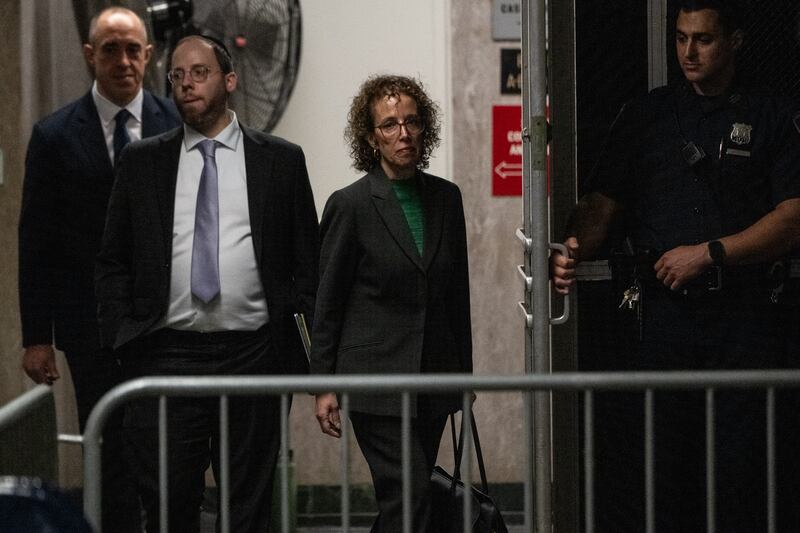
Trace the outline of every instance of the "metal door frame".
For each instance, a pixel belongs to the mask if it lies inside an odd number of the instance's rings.
[[[522,111],[523,145],[523,224],[517,234],[523,244],[524,256],[525,299],[520,304],[525,317],[525,373],[538,374],[577,370],[577,321],[568,319],[570,305],[575,317],[576,290],[561,305],[558,298],[552,298],[548,273],[548,263],[552,242],[561,240],[570,210],[577,200],[575,35],[575,1],[522,0],[522,56],[523,70]],[[579,460],[577,396],[573,394],[555,395],[545,392],[535,392],[525,404],[525,414],[531,421],[526,447],[534,485],[526,494],[525,509],[533,511],[536,532],[577,531],[580,515]],[[666,83],[667,77],[667,0],[648,0],[648,84],[651,89]],[[548,185],[547,161],[548,135],[551,141],[550,161],[552,174]],[[546,120],[548,87],[555,97],[550,100],[550,131]],[[551,306],[562,315],[554,319]]]

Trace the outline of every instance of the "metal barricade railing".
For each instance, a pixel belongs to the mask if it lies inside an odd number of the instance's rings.
[[[222,533],[229,533],[228,397],[233,396],[281,395],[281,452],[280,457],[282,532],[289,531],[288,517],[289,395],[295,393],[320,393],[334,391],[341,395],[342,423],[347,422],[349,395],[370,392],[401,395],[403,424],[402,439],[404,532],[411,532],[410,487],[410,393],[462,393],[464,415],[468,422],[472,408],[472,392],[489,391],[497,392],[517,391],[524,395],[525,447],[530,448],[532,420],[530,395],[536,392],[582,392],[584,400],[584,427],[585,521],[587,533],[592,533],[594,525],[593,397],[596,391],[642,391],[645,396],[645,494],[647,531],[653,531],[654,517],[653,447],[653,393],[657,390],[705,390],[707,430],[706,457],[708,468],[707,531],[714,533],[714,464],[715,458],[713,424],[715,390],[720,389],[765,389],[766,417],[768,531],[775,531],[775,388],[800,388],[800,370],[771,370],[766,371],[713,371],[565,373],[548,375],[480,376],[446,374],[434,375],[265,376],[243,377],[149,377],[124,383],[106,394],[91,413],[84,435],[84,509],[87,517],[97,530],[101,530],[100,436],[106,419],[113,410],[131,400],[147,397],[159,397],[159,456],[161,523],[162,531],[168,531],[166,459],[167,397],[220,396],[220,523]],[[343,532],[349,532],[349,444],[346,430],[341,441],[342,475],[341,507]],[[525,531],[534,531],[534,510],[527,506],[524,511]],[[469,456],[471,440],[468,423],[465,427],[465,456]],[[465,524],[471,515],[470,498],[465,498],[463,519]],[[525,478],[525,499],[530,498],[534,480]],[[462,479],[465,486],[471,485],[470,467],[462,470]],[[530,464],[521,470],[530,476]]]

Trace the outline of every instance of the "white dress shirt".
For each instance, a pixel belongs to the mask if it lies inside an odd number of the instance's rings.
[[[97,88],[97,82],[95,81],[92,87],[92,96],[97,109],[104,135],[110,161],[114,162],[114,155],[113,138],[116,125],[115,115],[123,108],[118,106],[100,94]],[[141,88],[135,98],[124,107],[131,115],[127,122],[126,126],[131,141],[140,140],[142,137],[142,118],[143,92]]]
[[[207,304],[192,296],[190,284],[196,201],[203,164],[203,158],[196,145],[207,138],[184,123],[184,141],[181,148],[176,185],[169,304],[168,313],[152,330],[164,327],[203,332],[258,329],[268,321],[268,310],[256,260],[250,223],[243,136],[235,114],[231,111],[229,125],[213,139],[218,142],[215,157],[218,171],[219,203],[219,253],[220,295]]]

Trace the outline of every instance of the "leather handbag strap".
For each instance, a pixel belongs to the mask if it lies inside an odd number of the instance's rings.
[[[461,440],[460,435],[457,440],[455,426],[455,418],[452,412],[449,417],[450,419],[451,434],[453,443],[454,461],[454,470],[450,489],[451,493],[455,493],[455,487],[458,480],[460,480],[460,464],[463,451],[461,448]]]
[[[462,426],[459,433],[458,440],[456,442],[455,421],[454,414],[450,413],[451,433],[453,441],[454,457],[454,471],[451,489],[455,490],[455,483],[460,480],[460,469],[463,452],[463,443],[464,421],[462,416]],[[474,416],[471,417],[471,425],[474,448],[476,453],[481,481],[482,491],[488,495],[488,485],[485,467],[478,432],[477,425]]]
[[[474,415],[471,419],[472,432],[474,447],[476,453],[479,470],[483,492],[488,495],[488,485],[485,467],[475,418]]]

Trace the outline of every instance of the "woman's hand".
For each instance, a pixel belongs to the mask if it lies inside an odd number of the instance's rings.
[[[338,438],[341,436],[341,424],[339,416],[339,408],[338,401],[334,393],[326,393],[316,395],[316,417],[323,433]]]

